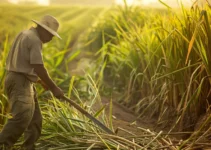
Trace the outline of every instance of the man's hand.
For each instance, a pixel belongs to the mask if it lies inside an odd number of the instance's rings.
[[[64,96],[64,94],[62,90],[58,87],[57,86],[55,87],[51,89],[50,89],[54,96],[59,99],[63,96]]]
[[[58,87],[50,77],[46,69],[43,64],[32,64],[32,66],[40,79],[44,82],[44,85],[46,85],[48,89],[52,92],[55,97],[60,98],[64,95],[63,91]]]

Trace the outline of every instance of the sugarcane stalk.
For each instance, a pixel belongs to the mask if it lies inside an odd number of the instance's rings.
[[[112,131],[102,123],[94,117],[87,112],[87,111],[82,108],[76,103],[72,100],[64,96],[60,99],[67,101],[68,102],[74,107],[88,118],[91,120],[102,129],[106,132],[110,134],[114,135],[114,132]]]

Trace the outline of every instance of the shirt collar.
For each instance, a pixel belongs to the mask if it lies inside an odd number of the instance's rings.
[[[36,28],[32,27],[29,29],[40,39],[41,43],[42,43],[41,39],[40,38],[40,36],[37,31]]]

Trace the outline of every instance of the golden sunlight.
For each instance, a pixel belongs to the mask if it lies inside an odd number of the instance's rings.
[[[15,4],[28,2],[26,3],[35,3],[39,5],[49,5],[50,4],[50,0],[8,0],[9,2]]]
[[[150,6],[154,7],[158,6],[161,6],[161,2],[160,4],[159,0],[126,0],[127,4],[130,5],[135,5]],[[172,7],[175,7],[179,6],[178,1],[178,0],[170,0],[172,1],[167,0],[163,0],[161,1],[167,4]],[[193,2],[193,0],[179,0],[179,3],[181,2],[186,6],[190,6]],[[124,5],[124,0],[115,0],[116,4],[120,5]]]

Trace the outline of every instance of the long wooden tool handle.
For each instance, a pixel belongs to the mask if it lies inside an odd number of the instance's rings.
[[[73,106],[79,111],[83,114],[88,118],[91,120],[106,132],[110,134],[113,134],[114,136],[114,132],[113,132],[98,120],[87,112],[87,111],[82,108],[76,103],[72,100],[64,96],[63,95],[62,99],[68,102]]]

